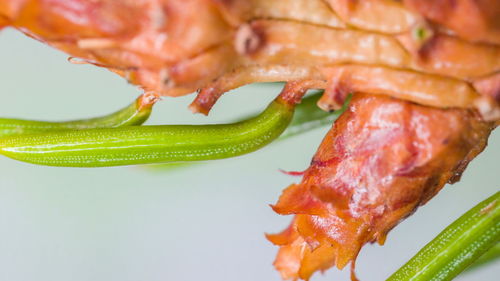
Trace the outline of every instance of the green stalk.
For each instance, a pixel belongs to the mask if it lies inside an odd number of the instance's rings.
[[[4,137],[18,135],[34,134],[54,131],[69,130],[79,130],[97,128],[112,128],[116,127],[141,125],[148,119],[152,111],[152,108],[157,99],[156,97],[150,94],[143,94],[132,103],[126,107],[118,111],[105,116],[94,118],[61,122],[54,122],[27,120],[4,118],[0,118],[0,137]]]
[[[40,165],[75,167],[94,167],[192,161],[219,159],[237,156],[254,151],[266,145],[278,137],[288,126],[293,116],[295,104],[285,99],[280,96],[268,106],[266,110],[256,117],[238,123],[219,125],[178,125],[144,126],[64,131],[41,134],[25,135],[6,137],[0,139],[0,153],[14,159]]]
[[[276,141],[282,140],[301,134],[305,133],[324,126],[329,126],[347,109],[350,99],[350,95],[341,109],[334,112],[325,112],[317,107],[317,102],[321,97],[324,91],[315,91],[304,98],[303,98],[301,102],[296,106],[293,118],[288,127],[284,132]],[[173,163],[151,166],[147,166],[147,168],[156,170],[165,171],[181,168],[186,168],[191,166],[195,163],[189,162],[182,163]]]
[[[423,248],[409,261],[386,280],[391,281],[428,281],[451,280],[500,241],[500,192],[498,192],[477,205],[462,216],[450,225],[444,230],[433,240]]]

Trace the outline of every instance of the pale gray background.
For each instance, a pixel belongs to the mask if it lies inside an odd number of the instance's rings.
[[[128,167],[93,169],[56,168],[35,166],[0,157],[0,281],[155,281],[160,280],[193,281],[197,280],[238,281],[281,280],[271,265],[277,249],[264,239],[263,233],[281,231],[291,218],[277,216],[267,205],[276,201],[282,189],[297,179],[279,173],[277,169],[304,170],[328,127],[268,147],[247,156],[174,170],[165,170],[160,168]],[[92,66],[70,65],[65,55],[11,30],[0,32],[0,116],[53,120],[60,120],[103,115],[130,103],[139,92],[112,73]],[[469,167],[460,183],[446,188],[426,206],[390,233],[385,247],[365,246],[358,260],[358,275],[363,280],[383,280],[449,223],[470,207],[499,189],[500,129],[491,136],[489,147]],[[257,85],[238,90],[238,94],[228,94],[216,105],[210,117],[193,116],[186,108],[193,96],[176,99],[167,98],[157,106],[150,124],[224,122],[263,108],[280,91],[275,85]],[[500,263],[462,276],[460,280],[494,280],[500,272]],[[342,272],[332,269],[324,275],[316,274],[312,280],[348,280],[348,269]]]

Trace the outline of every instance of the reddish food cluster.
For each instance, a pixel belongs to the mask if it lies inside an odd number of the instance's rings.
[[[333,126],[315,156],[301,183],[289,186],[274,208],[279,214],[296,214],[291,226],[281,234],[270,235],[268,239],[281,247],[275,264],[285,279],[307,279],[316,271],[322,271],[335,265],[340,268],[354,261],[361,247],[368,242],[383,242],[389,230],[436,194],[448,182],[455,182],[470,161],[485,148],[489,133],[500,123],[500,2],[496,0],[259,0],[147,0],[127,1],[105,0],[0,0],[0,26],[10,26],[88,63],[107,68],[143,89],[160,95],[177,96],[200,91],[190,107],[193,111],[207,114],[223,93],[246,84],[257,82],[287,81],[285,91],[304,92],[309,89],[324,89],[325,93],[317,105],[324,110],[338,109],[349,93],[355,93],[350,107]]]
[[[273,208],[279,214],[297,214],[289,228],[280,234],[267,236],[273,243],[282,247],[275,264],[285,279],[299,277],[307,280],[316,270],[324,270],[335,265],[341,269],[350,261],[355,259],[362,246],[369,242],[384,243],[388,232],[399,222],[435,195],[447,182],[452,183],[458,181],[468,162],[484,149],[491,127],[478,119],[470,112],[459,109],[442,110],[418,105],[388,97],[364,94],[356,94],[349,108],[335,123],[320,146],[300,184],[293,184],[284,191],[279,201]]]

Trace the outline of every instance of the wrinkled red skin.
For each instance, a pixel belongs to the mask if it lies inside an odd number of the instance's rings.
[[[286,279],[308,279],[314,271],[326,269],[334,265],[342,269],[349,261],[354,261],[361,247],[368,242],[384,242],[388,231],[435,195],[445,184],[457,181],[468,163],[485,147],[493,125],[480,121],[472,111],[455,109],[445,110],[426,107],[383,96],[356,94],[347,110],[335,123],[323,141],[315,155],[300,184],[294,184],[287,188],[273,209],[282,215],[297,214],[292,225],[281,234],[268,236],[270,240],[281,247],[275,265]]]
[[[210,88],[210,84],[233,71],[254,67],[286,66],[292,69],[310,65],[315,67],[332,66],[341,63],[354,63],[371,64],[388,63],[392,66],[465,79],[478,79],[485,75],[499,72],[500,63],[497,59],[500,47],[463,41],[462,37],[450,39],[442,34],[431,44],[427,44],[424,54],[414,53],[414,47],[424,43],[407,37],[401,45],[393,41],[392,33],[376,37],[384,42],[379,48],[390,46],[392,52],[383,56],[394,57],[389,59],[368,53],[360,62],[358,56],[350,54],[339,45],[335,51],[335,41],[327,41],[337,31],[350,29],[342,21],[328,28],[329,21],[312,24],[311,18],[301,23],[301,18],[309,16],[291,3],[308,2],[304,0],[281,0],[276,2],[290,4],[279,9],[291,9],[291,14],[274,15],[268,11],[262,15],[260,4],[274,1],[254,0],[142,0],[128,1],[101,0],[0,0],[0,25],[9,25],[39,40],[85,61],[110,70],[124,77],[131,83],[145,90],[168,96],[177,96],[191,93],[199,89]],[[389,20],[380,15],[388,7],[397,6],[396,14],[406,11],[395,18],[408,17],[414,19],[399,28],[397,34],[410,36],[412,26],[421,16],[443,24],[436,28],[461,35],[467,21],[482,23],[474,25],[474,34],[481,34],[486,38],[495,38],[492,32],[499,32],[498,19],[487,13],[480,12],[464,16],[465,11],[497,11],[500,7],[496,0],[463,1],[457,7],[447,4],[449,0],[415,2],[407,0],[404,4],[419,13],[410,12],[402,3],[390,0],[310,0],[323,2],[323,6],[317,5],[306,12],[325,15],[322,11],[331,10],[330,17],[335,18],[335,9],[344,11],[346,15],[362,3],[380,4],[371,17],[376,22]],[[351,43],[346,47],[360,46],[375,39],[365,38],[355,44]],[[346,40],[358,40],[355,33],[343,33]],[[212,104],[205,105],[200,101],[199,107],[211,107]],[[301,15],[294,19],[293,14]],[[323,81],[329,77],[320,77]]]
[[[231,50],[225,50],[225,60],[217,48],[223,48],[230,43],[234,31],[222,17],[215,4],[208,0],[185,0],[181,1],[159,0],[145,0],[125,1],[103,0],[92,1],[76,0],[0,0],[0,26],[3,22],[39,40],[74,56],[101,67],[105,67],[125,77],[129,82],[141,86],[146,91],[153,91],[173,96],[190,93],[214,79],[226,70],[225,65],[230,65]],[[170,83],[175,80],[179,87],[171,90]],[[189,89],[183,89],[185,83]]]

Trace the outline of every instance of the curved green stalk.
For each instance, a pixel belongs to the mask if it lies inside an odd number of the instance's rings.
[[[492,247],[499,242],[500,236],[500,192],[498,192],[477,205],[454,222],[443,231],[433,240],[422,249],[409,261],[389,278],[388,281],[424,281],[451,280]]]
[[[317,107],[317,102],[321,97],[324,91],[315,91],[304,98],[303,98],[301,102],[296,106],[294,115],[288,127],[277,140],[277,141],[286,139],[327,125],[329,126],[347,109],[351,96],[347,98],[342,108],[333,112],[326,112]],[[155,170],[166,171],[180,168],[184,168],[192,166],[193,162],[186,162],[182,163],[172,163],[160,165],[148,166],[146,168]]]
[[[294,104],[280,96],[268,106],[266,110],[257,117],[245,121],[223,125],[173,125],[130,127],[123,127],[111,129],[95,129],[57,132],[41,134],[13,136],[0,139],[0,153],[8,157],[22,161],[36,164],[54,166],[83,167],[97,167],[187,161],[208,160],[226,158],[240,155],[254,151],[276,139],[287,127],[293,116]]]
[[[157,100],[156,96],[146,93],[137,98],[133,103],[118,111],[105,116],[95,118],[62,122],[54,122],[38,121],[4,118],[0,118],[0,137],[17,135],[34,134],[54,131],[67,130],[79,130],[95,128],[111,128],[125,126],[141,125],[148,119],[152,111],[152,107]]]

